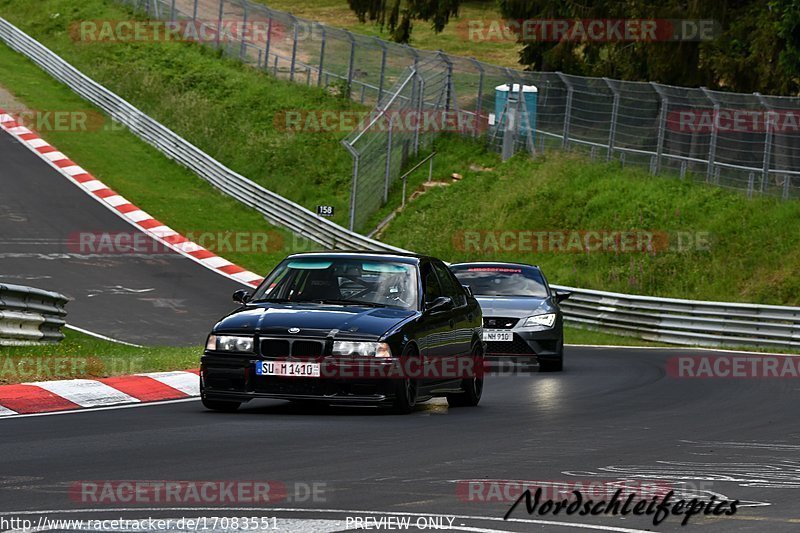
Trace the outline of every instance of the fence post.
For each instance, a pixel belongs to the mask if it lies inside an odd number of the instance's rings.
[[[242,32],[241,36],[240,59],[242,62],[246,62],[246,37],[248,33],[247,29],[248,11],[248,6],[249,4],[246,0],[242,2],[243,10]]]
[[[196,22],[197,18],[198,4],[199,0],[194,0],[192,15],[192,20]]]
[[[379,105],[384,93],[385,73],[387,57],[387,48],[385,43],[381,38],[375,37],[376,40],[381,47],[382,51],[379,84],[376,106]]]
[[[453,84],[453,63],[443,50],[439,50],[438,54],[441,60],[446,64],[447,68],[445,107],[445,111],[449,113],[451,106],[451,101],[455,92]],[[456,104],[456,110],[458,107]]]
[[[271,15],[271,11],[268,11],[268,18],[267,36],[264,53],[264,61],[265,71],[268,71],[269,67],[269,54],[271,45],[273,21],[273,17]]]
[[[219,5],[217,25],[216,40],[216,47],[219,48],[221,44],[220,40],[222,31],[222,22],[224,11],[224,0],[220,0]]]
[[[606,161],[611,161],[613,155],[616,132],[617,127],[616,123],[618,115],[619,103],[620,97],[618,89],[613,85],[609,79],[604,77],[603,79],[613,94],[613,98],[611,120],[609,129],[608,148]]]
[[[475,126],[473,134],[474,138],[478,136],[480,116],[481,116],[485,72],[480,62],[471,56],[470,61],[477,67],[479,74],[479,81],[477,93],[477,97],[475,115]]]
[[[567,96],[562,137],[562,148],[568,149],[569,145],[569,129],[570,125],[573,96],[574,89],[572,83],[568,80],[564,74],[560,72],[556,72],[559,78],[567,87]]]
[[[704,94],[710,101],[713,105],[714,113],[714,117],[709,147],[706,183],[711,183],[717,181],[714,162],[716,155],[719,125],[719,120],[720,104],[718,99],[712,95],[708,89],[704,87],[700,87]]]
[[[415,71],[415,76],[419,81],[419,89],[417,92],[418,100],[417,113],[418,120],[415,128],[414,143],[414,154],[417,155],[419,150],[420,138],[420,129],[423,122],[421,119],[424,109],[425,82],[424,78]]]
[[[353,167],[351,188],[349,227],[349,231],[354,231],[355,224],[356,206],[357,191],[359,171],[359,167],[360,155],[347,141],[343,140],[342,143],[351,154],[353,158]]]
[[[296,58],[298,42],[298,23],[297,18],[290,14],[289,16],[292,22],[293,30],[293,42],[291,59],[290,68],[290,81],[294,81],[295,68],[296,64]]]
[[[347,84],[348,98],[351,94],[351,90],[354,73],[355,48],[356,44],[355,38],[351,32],[344,30],[350,40],[351,44],[350,54],[349,55]]]
[[[173,23],[174,22],[176,18],[176,0],[171,0],[170,15],[170,19]]]
[[[319,62],[318,81],[317,85],[321,87],[323,83],[324,61],[325,57],[326,37],[325,26],[321,24],[317,23],[317,27],[321,30],[321,36],[320,55]]]
[[[388,201],[389,188],[390,184],[389,181],[390,179],[393,136],[393,126],[395,115],[390,116],[389,124],[387,146],[386,154],[385,177],[383,201],[385,205]]]
[[[767,109],[766,131],[765,135],[764,148],[762,163],[762,174],[760,191],[762,195],[765,190],[765,185],[769,179],[769,171],[772,155],[772,150],[774,133],[773,129],[774,117],[774,112],[769,104],[766,100],[760,93],[756,92],[755,94],[763,107]]]
[[[651,161],[651,174],[655,175],[659,173],[662,156],[666,130],[666,122],[669,104],[669,100],[661,87],[657,84],[653,82],[650,82],[651,87],[653,88],[660,98],[661,102],[659,113],[659,123],[657,135],[657,146],[655,159]]]

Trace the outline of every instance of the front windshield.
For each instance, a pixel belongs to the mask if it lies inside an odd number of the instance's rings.
[[[547,290],[544,279],[538,269],[513,266],[491,266],[487,265],[475,266],[456,266],[451,269],[462,284],[469,286],[475,295],[484,296],[519,296],[544,298],[548,296]]]
[[[414,265],[390,261],[327,257],[323,258],[303,257],[285,260],[270,275],[254,295],[253,301],[312,302],[326,303],[357,304],[406,309],[417,309],[417,286],[416,269]]]

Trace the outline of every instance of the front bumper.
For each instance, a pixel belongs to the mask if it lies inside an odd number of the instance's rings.
[[[262,360],[254,357],[203,355],[200,372],[203,398],[213,400],[224,400],[246,402],[255,399],[278,399],[312,401],[349,404],[390,404],[394,399],[398,384],[398,379],[379,377],[386,375],[388,367],[394,366],[394,359],[366,364],[362,360],[355,365],[347,362],[320,361],[324,369],[322,377],[261,376],[255,373],[255,363]]]
[[[509,330],[513,333],[513,341],[507,342],[486,341],[486,361],[493,366],[500,364],[537,364],[540,359],[555,360],[562,357],[562,328],[553,328],[545,330],[520,329]]]

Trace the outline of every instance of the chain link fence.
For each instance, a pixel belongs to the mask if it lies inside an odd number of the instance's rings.
[[[438,52],[425,51],[319,24],[245,0],[119,0],[148,13],[153,18],[189,22],[217,36],[211,43],[228,55],[285,80],[327,88],[330,92],[346,96],[375,109],[343,143],[353,157],[350,228],[363,231],[368,220],[387,200],[389,192],[409,160],[425,149],[440,132],[448,131],[479,138],[507,157],[522,149],[532,155],[553,149],[585,152],[590,158],[644,166],[653,174],[666,173],[756,195],[787,199],[800,197],[800,98],[741,94],[647,83],[574,76],[558,73],[520,71]]]

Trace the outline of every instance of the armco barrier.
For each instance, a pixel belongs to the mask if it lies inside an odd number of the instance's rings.
[[[89,78],[50,50],[4,19],[0,17],[0,38],[10,47],[27,57],[56,79],[65,84],[78,94],[110,115],[116,121],[126,126],[141,139],[155,147],[170,158],[185,166],[226,194],[262,213],[269,222],[284,227],[329,249],[363,249],[395,251],[399,249],[350,231],[326,219],[319,217],[309,210],[262,187],[228,168],[120,97]]]
[[[656,341],[690,345],[727,346],[800,347],[800,308],[762,305],[696,301],[631,295],[559,286],[553,288],[573,291],[572,297],[563,303],[565,315],[571,324]],[[350,231],[260,186],[236,173],[110,91],[90,79],[58,56],[4,19],[0,18],[0,39],[33,61],[51,75],[131,129],[133,133],[179,163],[190,169],[226,194],[259,211],[272,223],[284,227],[329,249],[352,249],[386,251],[405,251]]]
[[[572,296],[561,304],[568,321],[574,325],[650,340],[675,344],[717,346],[752,346],[770,348],[800,348],[800,307],[795,307],[673,299],[623,294],[561,286],[552,287],[572,292]]]
[[[0,345],[46,344],[60,342],[64,337],[60,330],[65,324],[66,311],[64,307],[70,299],[61,294],[40,289],[8,284],[0,284]]]

